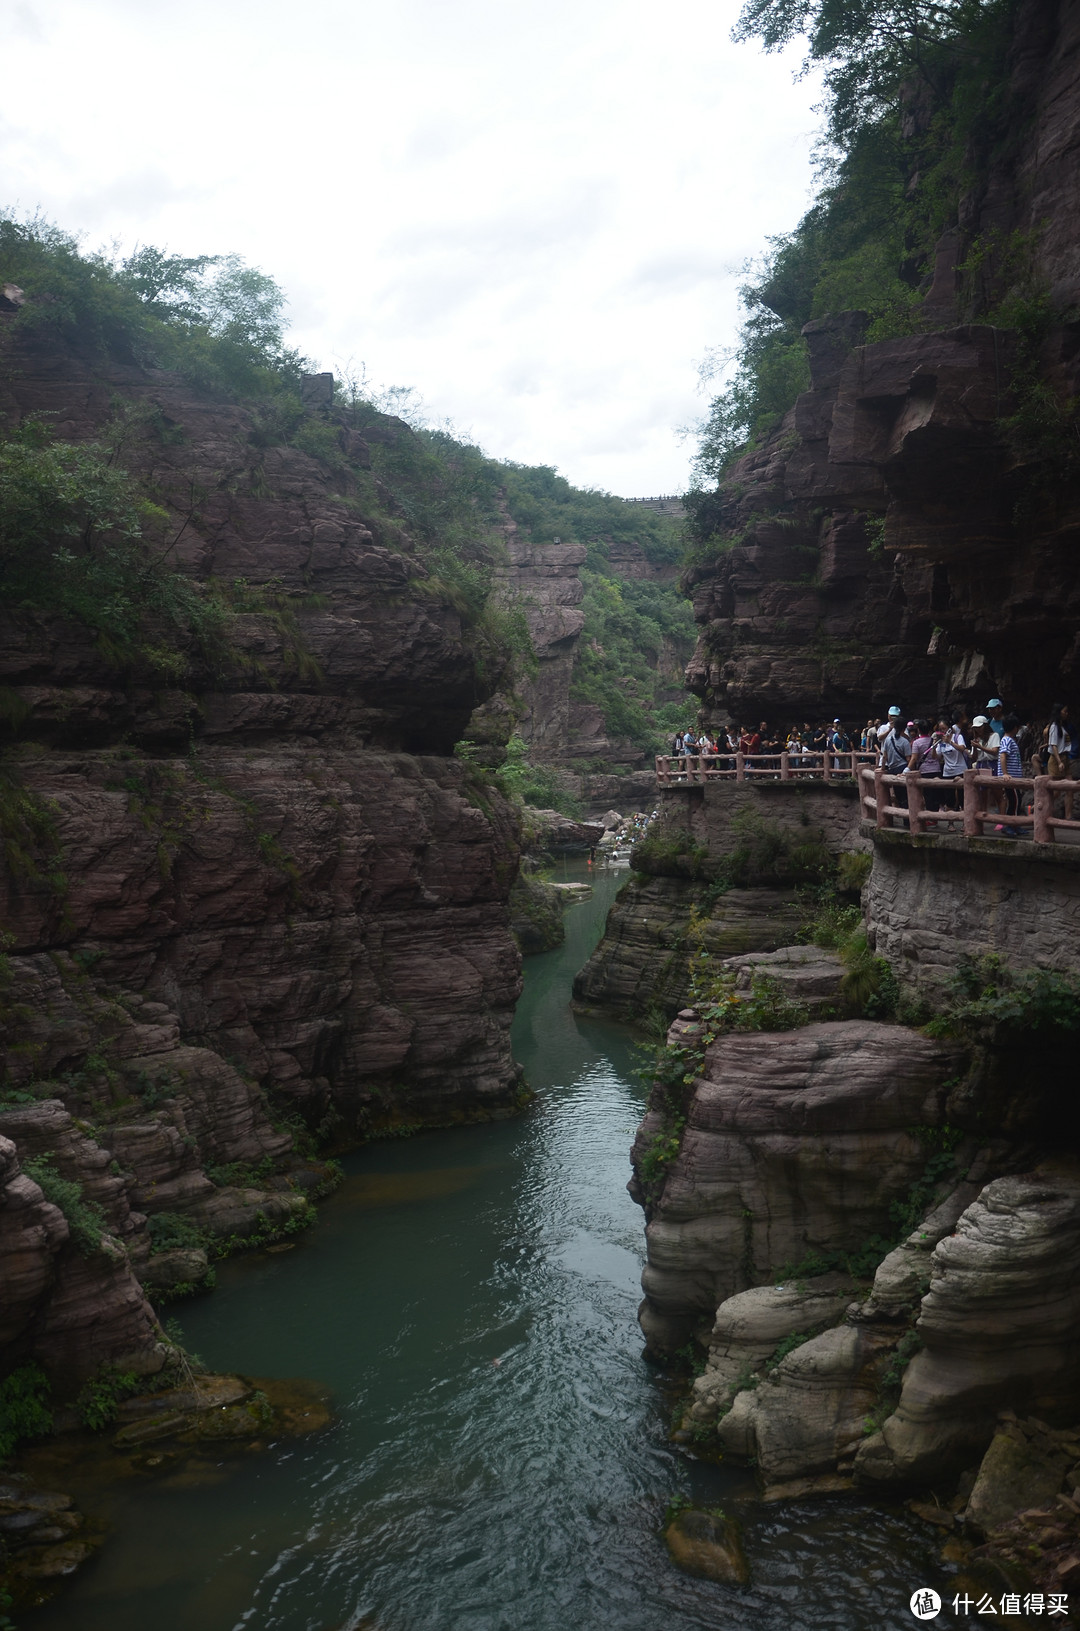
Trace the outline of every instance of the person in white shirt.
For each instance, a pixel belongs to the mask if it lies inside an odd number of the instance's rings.
[[[942,802],[944,808],[954,809],[958,808],[958,787],[964,772],[968,767],[968,746],[960,728],[960,720],[954,719],[951,724],[944,720],[938,722],[935,743],[935,752],[942,766],[943,795]]]

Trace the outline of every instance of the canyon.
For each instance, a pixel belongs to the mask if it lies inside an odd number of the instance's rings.
[[[124,652],[76,619],[17,602],[0,609],[0,923],[0,1286],[0,1374],[44,1374],[66,1428],[87,1388],[124,1378],[118,1435],[199,1434],[207,1406],[161,1316],[167,1301],[211,1284],[215,1262],[247,1248],[287,1249],[340,1178],[334,1156],[379,1139],[476,1123],[478,1140],[527,1107],[531,1091],[509,1043],[525,950],[547,950],[559,937],[521,890],[522,813],[495,776],[514,731],[588,811],[659,805],[599,941],[578,968],[567,1030],[616,1017],[664,1039],[633,1150],[630,1192],[646,1218],[641,1326],[648,1354],[683,1386],[673,1438],[684,1457],[753,1468],[768,1500],[838,1493],[911,1499],[966,1567],[1022,1555],[1024,1525],[1044,1538],[1021,1564],[1039,1587],[1080,1584],[1080,1127],[1070,1094],[1075,1046],[1079,849],[909,834],[867,823],[855,786],[804,782],[656,787],[640,747],[608,730],[601,705],[581,699],[585,545],[530,537],[499,498],[495,549],[448,560],[391,489],[385,460],[419,458],[414,431],[392,415],[339,408],[324,375],[306,379],[295,423],[93,342],[9,286],[0,309],[5,427],[42,426],[66,448],[108,448],[164,519],[172,564],[220,614],[217,642]],[[980,704],[991,691],[1036,712],[1080,671],[1079,497],[1073,454],[1017,431],[1032,397],[1030,335],[998,321],[993,266],[971,281],[974,243],[1022,235],[1054,314],[1038,333],[1038,381],[1059,432],[1079,395],[1076,88],[1080,17],[1048,0],[1026,0],[1017,13],[1009,81],[1018,134],[942,233],[914,331],[873,340],[866,312],[835,312],[806,325],[810,388],[742,454],[709,502],[713,525],[682,571],[699,632],[685,677],[706,725]],[[77,1523],[65,1496],[4,1485],[0,1515],[32,1536],[34,1579],[67,1577]],[[247,1443],[266,1422],[252,1378],[201,1379]],[[675,570],[614,539],[607,565],[625,583],[671,582]],[[517,675],[494,612],[523,613],[533,665]],[[559,851],[558,815],[533,834],[537,851]],[[468,1362],[486,1383],[515,1345]],[[596,830],[572,821],[562,847],[587,848]],[[491,579],[483,609],[472,603],[469,572]],[[673,641],[656,658],[666,677],[685,655]],[[611,1125],[631,1102],[607,1083]]]

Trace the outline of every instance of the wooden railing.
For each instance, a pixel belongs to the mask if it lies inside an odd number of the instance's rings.
[[[729,780],[741,783],[753,780],[788,781],[853,781],[863,767],[872,767],[876,761],[876,753],[856,751],[795,754],[786,752],[770,754],[693,754],[658,756],[656,760],[657,781],[661,787],[695,785],[718,780]]]
[[[954,833],[968,837],[990,836],[1015,841],[1030,839],[1039,844],[1055,843],[1060,832],[1080,831],[1080,820],[1073,820],[1073,802],[1080,784],[1043,776],[1004,779],[973,768],[954,780],[905,774],[894,775],[877,768],[860,770],[860,797],[865,819],[874,821],[878,828],[901,827],[916,835]],[[1009,792],[1015,792],[1016,813],[1009,813]],[[1059,801],[1064,813],[1059,817],[1056,812]]]

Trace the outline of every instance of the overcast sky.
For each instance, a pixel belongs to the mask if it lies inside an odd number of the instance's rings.
[[[704,411],[696,367],[706,350],[735,337],[739,271],[769,235],[789,229],[807,206],[816,88],[792,82],[798,59],[730,43],[736,0],[533,0],[185,0],[0,0],[4,63],[0,142],[4,172],[0,203],[46,214],[92,247],[153,242],[179,254],[236,252],[275,277],[289,295],[290,340],[325,369],[364,365],[376,384],[414,386],[432,419],[446,418],[495,456],[555,465],[574,482],[634,497],[682,489],[691,453],[676,431]]]

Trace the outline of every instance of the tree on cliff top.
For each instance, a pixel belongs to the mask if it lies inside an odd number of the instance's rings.
[[[938,100],[948,94],[956,49],[962,49],[989,14],[1003,10],[1001,0],[746,0],[731,36],[738,42],[759,38],[768,52],[780,49],[801,36],[807,38],[808,50],[804,71],[824,63],[829,137],[844,147],[858,130],[894,109],[901,87],[922,87]]]
[[[11,211],[0,211],[0,281],[15,284],[29,297],[14,320],[22,326],[59,328],[83,346],[125,362],[175,369],[205,390],[230,397],[263,397],[296,386],[306,360],[284,345],[284,293],[274,280],[236,256],[175,257],[154,246],[141,246],[127,260],[114,261],[99,253],[83,253],[76,238],[40,217],[20,221]]]
[[[808,47],[804,70],[823,66],[825,123],[820,194],[793,232],[775,238],[740,292],[747,316],[737,345],[707,355],[702,380],[726,379],[700,426],[695,479],[703,488],[716,482],[750,443],[773,428],[810,382],[802,328],[810,319],[845,310],[866,310],[871,341],[911,332],[920,326],[923,285],[937,238],[955,219],[959,196],[970,188],[1007,123],[1009,104],[1007,57],[1017,0],[746,0],[733,34],[737,41],[759,40],[771,51],[805,35]],[[694,538],[707,542],[715,509],[704,497],[691,500]]]

